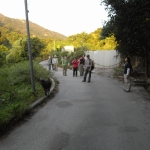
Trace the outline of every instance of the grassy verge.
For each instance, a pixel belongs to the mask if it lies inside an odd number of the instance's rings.
[[[113,75],[116,79],[118,76],[123,76],[123,69],[119,67],[115,67],[113,70]]]
[[[43,88],[40,83],[40,78],[47,78],[52,76],[49,71],[45,69],[40,65],[38,63],[34,62],[34,72],[35,86],[36,92],[34,93],[32,92],[31,83],[30,73],[29,62],[23,62],[10,66],[6,66],[0,69],[0,118],[0,131],[1,131],[5,130],[10,123],[10,122],[15,121],[22,117],[28,109],[30,104],[31,104],[39,98],[43,97],[44,96],[44,92]]]

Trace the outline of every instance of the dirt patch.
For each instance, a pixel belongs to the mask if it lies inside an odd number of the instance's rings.
[[[95,73],[101,76],[109,77],[113,77],[114,71],[112,68],[96,68],[95,71]]]

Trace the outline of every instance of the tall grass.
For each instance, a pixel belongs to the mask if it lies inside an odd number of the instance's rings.
[[[34,102],[38,98],[43,96],[44,95],[44,91],[40,83],[40,78],[47,78],[51,76],[50,72],[43,68],[42,66],[35,62],[33,64],[34,71],[35,87],[36,91],[34,94],[32,91],[31,84],[30,69],[29,62],[25,61],[24,61],[11,66],[5,66],[2,68],[0,68],[0,116],[0,129],[7,125],[12,118],[20,118],[28,108],[30,104]]]

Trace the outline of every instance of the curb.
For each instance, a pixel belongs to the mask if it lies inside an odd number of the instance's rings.
[[[41,98],[37,100],[29,106],[29,110],[33,109],[34,108],[47,99],[49,96],[53,91],[55,87],[55,82],[53,78],[50,78],[50,79],[52,82],[52,86],[50,90],[50,94]]]

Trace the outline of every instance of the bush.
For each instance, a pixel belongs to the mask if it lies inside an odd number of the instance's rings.
[[[116,67],[112,70],[114,70],[114,75],[113,73],[114,77],[115,77],[124,75],[123,74],[123,69],[120,67]]]
[[[4,66],[4,67],[0,69],[0,117],[0,128],[4,127],[13,117],[16,118],[20,118],[24,113],[32,102],[34,102],[38,98],[44,95],[44,91],[39,81],[40,78],[47,78],[51,76],[50,72],[43,68],[42,66],[35,62],[33,64],[34,72],[35,86],[36,92],[34,93],[32,92],[31,85],[29,62],[25,61],[24,62],[18,63],[14,65],[10,66]]]

